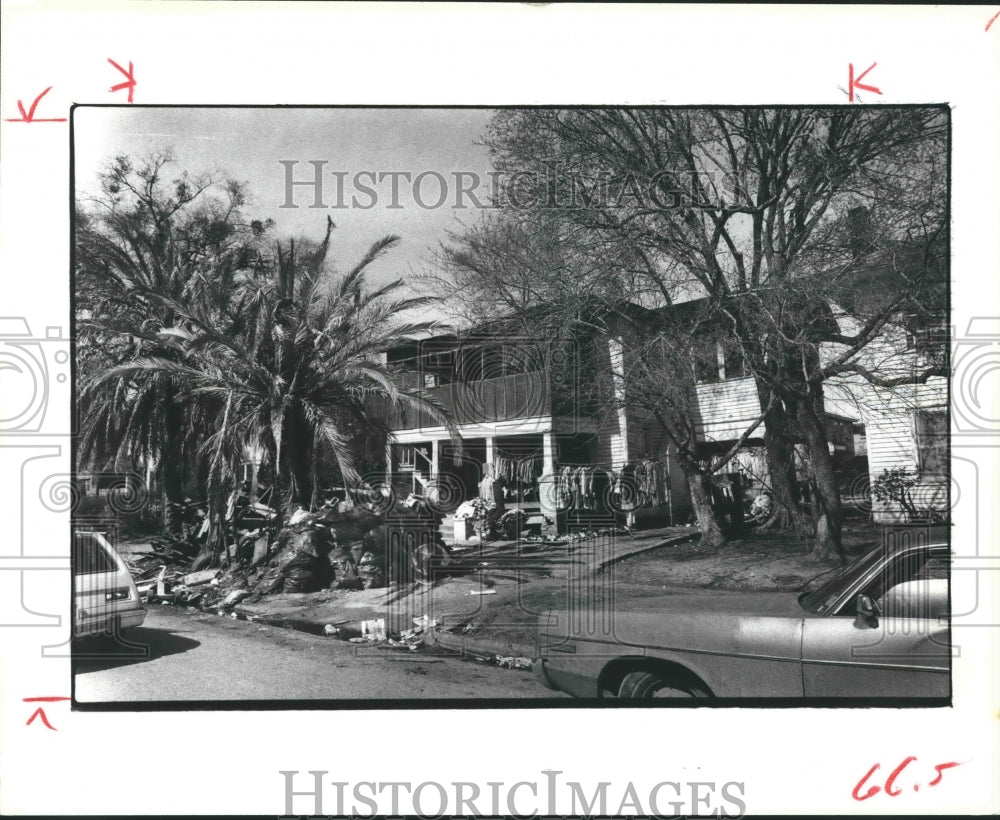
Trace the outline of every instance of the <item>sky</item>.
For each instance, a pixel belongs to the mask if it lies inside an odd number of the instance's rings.
[[[96,191],[99,171],[117,154],[139,157],[171,148],[177,159],[174,172],[211,173],[245,182],[250,194],[249,214],[255,218],[275,220],[275,236],[322,238],[328,214],[336,224],[329,258],[340,271],[349,268],[373,242],[389,233],[399,235],[403,242],[370,268],[369,281],[375,284],[426,269],[447,232],[478,220],[485,213],[476,203],[488,203],[492,165],[482,141],[491,113],[489,109],[201,108],[123,106],[77,108],[74,114],[74,151],[77,194]],[[322,175],[321,208],[317,208],[316,185],[287,187],[288,180],[314,183],[318,166]]]

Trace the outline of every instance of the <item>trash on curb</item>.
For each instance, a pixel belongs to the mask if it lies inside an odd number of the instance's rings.
[[[533,666],[531,659],[524,657],[503,656],[497,655],[493,657],[495,661],[501,668],[524,669],[529,669]]]
[[[365,642],[383,642],[387,640],[385,621],[384,617],[376,619],[366,620],[361,622],[361,640]]]

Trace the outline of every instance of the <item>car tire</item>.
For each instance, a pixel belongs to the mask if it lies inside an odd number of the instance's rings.
[[[622,679],[618,692],[618,697],[626,699],[679,698],[687,698],[708,697],[708,693],[696,686],[686,684],[680,684],[656,673],[643,671],[629,673]]]

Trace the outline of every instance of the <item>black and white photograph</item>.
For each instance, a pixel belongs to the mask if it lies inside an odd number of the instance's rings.
[[[1000,7],[613,3],[22,1],[0,4],[0,269],[5,273],[0,324],[0,779],[3,816],[550,817],[917,816],[996,813],[998,807],[1000,477],[1000,118]]]
[[[72,672],[75,709],[703,706],[949,706],[952,694],[951,580],[953,487],[949,463],[951,110],[947,105],[438,107],[159,106],[81,105],[72,110],[72,327],[73,349]]]

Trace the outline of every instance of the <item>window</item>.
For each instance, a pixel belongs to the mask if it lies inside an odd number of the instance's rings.
[[[933,619],[948,616],[949,557],[942,554],[935,554],[928,557],[925,552],[907,555],[896,562],[895,571],[880,579],[870,591],[884,617],[907,618],[929,618]]]
[[[713,340],[702,340],[695,342],[692,352],[694,363],[696,380],[700,383],[712,383],[721,381],[723,377],[721,350],[719,343]]]
[[[80,575],[85,574],[92,574],[117,571],[116,563],[94,536],[85,534],[77,534],[74,538],[71,562],[74,574]]]
[[[746,375],[745,371],[743,353],[741,346],[736,340],[731,340],[723,343],[723,349],[724,371],[723,378],[727,380],[741,378]]]
[[[898,314],[894,319],[905,327],[906,339],[906,350],[914,350],[919,356],[934,358],[944,357],[947,353],[950,337],[950,328],[945,317],[933,318],[925,316],[908,315]]]
[[[939,474],[946,473],[948,468],[948,434],[947,413],[943,410],[928,411],[919,409],[915,414],[915,428],[917,467],[922,473]]]
[[[712,383],[726,380],[742,378],[746,374],[742,348],[737,340],[722,341],[707,339],[695,342],[692,353],[695,368],[696,380],[700,383]]]

